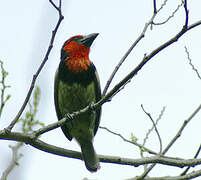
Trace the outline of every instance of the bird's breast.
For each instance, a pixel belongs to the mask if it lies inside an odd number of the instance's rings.
[[[85,107],[91,103],[91,102],[95,102],[96,100],[95,88],[94,83],[93,81],[87,85],[85,86],[79,83],[73,83],[70,85],[62,81],[59,82],[58,95],[59,109],[62,110],[61,114],[64,115],[67,113],[71,113],[71,112],[79,110]]]
[[[68,113],[73,113],[71,112],[77,111],[85,107],[91,103],[96,101],[95,88],[94,83],[92,82],[86,86],[84,86],[78,83],[74,83],[70,85],[61,81],[59,82],[58,95],[59,108],[62,115],[63,116]],[[93,112],[87,112],[73,119],[73,127],[67,128],[69,129],[69,133],[71,137],[74,137],[79,141],[84,138],[88,139],[92,139],[94,135],[94,131],[95,121],[96,114]]]

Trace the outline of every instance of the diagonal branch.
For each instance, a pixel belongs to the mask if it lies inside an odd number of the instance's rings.
[[[156,11],[155,13],[156,7],[155,0],[154,1],[154,12],[151,18],[150,19],[145,25],[142,32],[139,36],[131,46],[121,59],[117,65],[109,78],[109,79],[106,84],[105,89],[104,87],[103,94],[101,95],[105,96],[106,93],[115,75],[120,67],[124,62],[128,56],[134,48],[141,40],[141,39],[145,37],[145,34],[149,26],[150,25],[151,25],[156,15]]]
[[[164,155],[176,141],[181,135],[183,131],[186,126],[193,118],[201,109],[201,103],[197,108],[190,116],[187,120],[184,121],[181,127],[178,131],[177,133],[166,147],[162,152],[161,154]],[[142,175],[138,177],[138,180],[144,179],[147,175],[153,168],[156,164],[152,164]]]
[[[197,75],[197,76],[201,81],[201,76],[195,66],[194,66],[190,57],[190,54],[186,46],[183,48],[185,48],[185,52],[186,52],[189,63],[193,70]]]
[[[162,22],[158,22],[157,24],[157,22],[153,22],[154,25],[162,25],[166,23],[172,18],[173,18],[180,8],[181,7],[183,6],[183,2],[180,2],[182,3],[177,6],[177,7],[167,19]]]
[[[145,114],[149,117],[153,124],[153,126],[155,130],[158,137],[160,146],[158,147],[160,147],[159,154],[161,154],[162,150],[162,142],[161,137],[158,131],[156,124],[153,119],[150,113],[146,112],[142,104],[141,103],[141,107]]]
[[[201,20],[192,24],[187,27],[183,26],[183,27],[179,33],[178,33],[172,38],[154,50],[149,54],[144,56],[144,57],[141,62],[137,65],[137,67],[133,70],[125,77],[118,83],[114,86],[114,88],[107,93],[107,94],[102,97],[102,99],[95,104],[94,103],[94,108],[96,108],[100,106],[111,99],[116,92],[120,89],[130,80],[137,74],[146,63],[150,61],[153,57],[166,48],[172,44],[178,41],[185,33],[199,25],[201,25]]]
[[[129,144],[133,144],[137,146],[141,149],[142,149],[146,152],[150,153],[151,154],[157,155],[157,153],[153,151],[152,150],[147,148],[140,144],[134,141],[131,141],[127,139],[120,134],[113,131],[112,131],[106,127],[99,126],[99,128],[103,129],[109,132],[110,133],[120,137],[122,139],[126,142],[131,143]]]
[[[52,36],[50,41],[49,46],[46,53],[44,58],[41,64],[36,72],[33,76],[33,77],[29,90],[23,103],[19,111],[16,116],[12,121],[8,127],[7,126],[6,130],[11,131],[14,126],[24,110],[29,100],[35,85],[36,80],[39,75],[39,74],[44,66],[48,59],[48,57],[53,47],[53,45],[57,31],[61,23],[61,22],[64,18],[62,14],[61,7],[58,7],[50,0],[50,2],[53,6],[57,10],[59,14],[59,18],[54,30],[52,32]],[[61,0],[60,1],[61,3]]]
[[[198,149],[194,157],[194,159],[196,159],[201,151],[201,144],[200,144]],[[190,166],[186,168],[180,175],[183,176],[188,172],[191,167]]]
[[[146,135],[143,141],[143,147],[145,145],[146,141],[147,141],[150,134],[153,130],[154,126],[152,126],[148,131],[146,134]],[[162,117],[165,110],[165,108],[164,106],[160,113],[157,119],[156,120],[155,124],[157,125],[159,121]]]

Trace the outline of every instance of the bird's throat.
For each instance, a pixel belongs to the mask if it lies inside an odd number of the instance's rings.
[[[87,58],[81,57],[83,58],[79,58],[75,59],[77,58],[72,59],[68,58],[65,60],[65,63],[69,71],[73,72],[74,73],[78,73],[83,71],[87,71],[90,65],[91,64],[89,59]]]

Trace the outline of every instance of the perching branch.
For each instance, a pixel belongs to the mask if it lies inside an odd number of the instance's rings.
[[[32,146],[40,150],[54,154],[71,158],[81,159],[81,153],[76,151],[68,150],[48,144],[36,138],[37,137],[33,134],[35,133],[30,133],[24,134],[26,133],[12,132],[8,132],[4,130],[0,131],[0,139],[5,140],[11,140],[16,141],[23,142]],[[201,164],[201,159],[190,159],[186,160],[178,158],[179,159],[165,157],[156,155],[157,156],[143,158],[141,159],[136,159],[124,158],[113,156],[107,156],[99,155],[100,161],[103,162],[119,164],[126,165],[138,166],[140,165],[152,163],[158,163],[166,165],[174,166],[178,167],[193,166],[200,164]],[[162,153],[163,156],[168,150],[180,136],[185,127],[200,110],[201,109],[201,105],[199,105],[199,106],[192,114],[187,120],[185,120],[182,126],[176,135],[171,141]]]
[[[137,159],[124,158],[116,156],[110,156],[100,155],[98,156],[101,162],[111,163],[125,165],[139,166],[145,164],[155,163],[159,163],[164,165],[168,165],[183,168],[181,167],[189,166],[193,166],[201,164],[201,159],[178,159],[163,157],[156,156]],[[30,134],[26,134],[14,132],[9,132],[9,134],[8,134],[4,131],[0,131],[0,139],[9,140],[11,140],[23,142],[32,146],[40,150],[57,155],[72,158],[78,159],[82,159],[81,154],[80,152],[69,150],[52,145],[49,144],[42,141],[38,139],[34,139],[32,135]]]
[[[49,46],[46,53],[44,58],[41,64],[36,72],[33,76],[33,77],[29,90],[23,103],[19,111],[16,116],[12,121],[8,127],[6,129],[7,131],[11,131],[14,126],[20,117],[26,106],[29,100],[33,90],[34,89],[36,80],[45,64],[47,61],[50,53],[53,47],[53,45],[55,38],[56,34],[61,23],[64,18],[63,14],[62,16],[61,4],[61,0],[59,2],[59,7],[56,6],[52,1],[53,0],[49,0],[50,2],[53,6],[58,12],[59,14],[59,18],[57,23],[53,31],[52,32],[51,40],[50,41]]]

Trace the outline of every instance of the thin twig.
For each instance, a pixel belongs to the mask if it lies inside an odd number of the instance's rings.
[[[149,129],[143,141],[143,144],[142,144],[144,147],[147,140],[149,135],[152,131],[154,127],[153,125],[152,128]],[[162,117],[163,114],[165,110],[165,108],[164,106],[160,113],[157,119],[156,120],[155,125],[157,125],[159,121]],[[143,156],[142,155],[142,157],[143,157]]]
[[[124,141],[137,146],[141,149],[142,149],[146,152],[150,153],[151,154],[157,155],[158,153],[155,152],[149,149],[138,143],[134,141],[131,141],[127,139],[120,134],[113,131],[112,131],[106,127],[99,126],[99,128],[103,129],[114,135],[119,136],[123,141],[124,139]]]
[[[127,51],[121,59],[117,65],[109,78],[109,79],[106,84],[105,89],[104,87],[103,94],[101,95],[105,96],[106,93],[115,75],[120,67],[123,63],[134,48],[140,41],[141,39],[145,37],[145,34],[150,24],[152,24],[153,21],[156,15],[156,13],[153,13],[153,14],[150,20],[146,23],[145,24],[145,25],[142,32],[139,36]]]
[[[117,133],[111,130],[106,127],[99,126],[100,129],[103,129],[110,133],[119,137],[124,141],[137,146],[142,150],[145,152],[150,153],[148,154],[158,155],[158,153],[152,150],[147,148],[143,145],[140,144],[135,141],[131,141],[127,139],[122,135],[119,133]],[[171,157],[169,156],[164,156],[162,155],[160,156],[165,158],[167,157],[168,159],[181,160],[180,158]]]
[[[162,141],[158,130],[156,124],[153,119],[150,113],[146,112],[142,104],[141,103],[141,107],[145,114],[148,116],[152,123],[157,135],[159,140],[159,143],[160,147],[159,145],[160,151],[159,149],[159,154],[161,154],[162,150]]]
[[[186,46],[183,48],[185,48],[185,52],[186,52],[189,63],[193,70],[197,75],[197,76],[201,81],[201,76],[198,71],[192,63],[192,61],[190,57],[190,54]]]
[[[194,158],[195,160],[197,158],[201,150],[201,145],[200,143],[198,150],[197,150],[195,155]],[[191,166],[187,167],[180,175],[182,176],[186,175],[186,174],[189,170],[191,167]]]
[[[188,27],[189,15],[188,17],[189,13],[187,6],[187,0],[184,0],[184,4],[185,14],[186,19],[185,17],[185,23],[184,28],[187,28]]]
[[[14,146],[9,146],[12,150],[12,159],[5,171],[2,173],[2,178],[1,176],[0,180],[7,180],[7,178],[10,173],[14,168],[14,167],[18,165],[18,161],[22,156],[22,154],[19,154],[18,156],[18,150],[19,150],[21,146],[23,146],[24,143],[23,142],[19,142]]]
[[[12,121],[8,127],[6,129],[7,131],[11,131],[14,126],[24,110],[29,100],[35,85],[36,80],[38,76],[48,59],[50,53],[53,47],[53,45],[57,31],[61,23],[61,22],[64,18],[62,14],[61,7],[57,7],[51,0],[49,0],[50,2],[53,6],[58,12],[59,14],[59,18],[54,30],[52,32],[52,36],[50,41],[49,46],[46,53],[44,58],[41,64],[36,72],[33,76],[33,77],[29,90],[25,99],[19,111],[16,116]]]
[[[153,0],[153,4],[154,14],[156,14],[157,13],[156,0]]]
[[[194,171],[183,176],[171,176],[155,177],[146,177],[142,180],[188,180],[193,179],[197,177],[201,176],[201,169],[200,169],[196,171]],[[137,180],[137,176],[136,178],[125,179],[128,180]]]
[[[7,86],[5,82],[7,75],[8,77],[8,73],[4,68],[3,61],[0,60],[1,74],[1,79],[0,84],[2,85],[1,92],[1,100],[0,104],[1,102],[0,109],[0,118],[2,113],[2,112],[5,105],[8,100],[9,100],[10,96],[11,95],[7,95],[5,98],[5,91],[7,88],[11,88],[10,87],[8,84]]]
[[[164,0],[163,4],[161,6],[158,10],[157,12],[159,12],[165,7],[168,0]]]
[[[183,131],[186,126],[193,118],[201,109],[201,103],[196,109],[190,116],[190,117],[183,122],[183,124],[175,136],[170,142],[167,146],[163,151],[163,154],[165,154],[175,142],[181,135]]]
[[[177,6],[177,7],[167,19],[162,22],[157,23],[153,22],[154,25],[161,25],[166,23],[172,18],[173,18],[180,8],[181,7],[183,6],[183,3],[182,3]]]
[[[177,39],[183,35],[183,33],[184,33],[193,27],[193,25],[189,26],[188,25],[188,19],[189,19],[187,7],[187,0],[184,0],[185,17],[185,24],[182,29],[178,35],[176,35],[175,40],[179,40]],[[155,166],[156,165],[155,163],[153,164],[142,173],[142,175],[141,175],[136,179],[140,180],[145,178],[148,174]],[[164,155],[174,143],[177,139],[178,137],[176,136],[168,145],[165,149],[164,151],[163,149],[162,155]],[[161,49],[162,49],[166,47],[166,44],[163,44],[162,47],[160,45]],[[169,45],[168,46],[173,43],[174,41],[171,43],[171,40],[169,40],[168,43]],[[184,128],[182,129],[180,130],[182,131],[178,131],[181,133],[182,132]],[[201,106],[201,104],[198,109],[199,109],[198,111],[200,110]],[[184,126],[185,128],[185,125]]]
[[[193,118],[201,109],[201,103],[197,108],[190,116],[187,120],[184,121],[181,127],[173,138],[162,152],[161,154],[164,155],[176,141],[181,135],[183,131],[186,126]],[[153,169],[156,164],[155,162],[154,164],[153,164],[148,168],[146,169],[142,175],[137,178],[137,180],[141,180],[145,178],[149,172]]]

